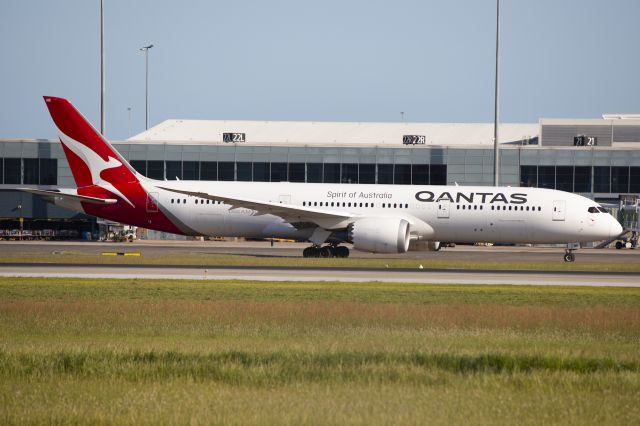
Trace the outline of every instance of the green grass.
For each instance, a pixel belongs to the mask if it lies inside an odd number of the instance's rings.
[[[353,424],[496,423],[631,424],[640,422],[640,289],[622,288],[438,285],[368,283],[296,283],[2,278],[0,282],[0,423],[110,423]]]
[[[603,305],[626,306],[640,309],[640,289],[631,287],[553,286],[469,285],[450,284],[430,285],[415,283],[390,283],[378,282],[362,283],[340,282],[260,282],[225,280],[210,282],[199,280],[101,279],[59,278],[36,279],[32,278],[6,277],[0,279],[1,301],[19,300],[40,301],[115,300],[168,301],[190,300],[199,301],[298,302],[329,302],[340,301],[382,304],[401,303],[409,305],[424,304],[493,304],[539,306],[594,306]]]
[[[56,254],[24,252],[15,252],[3,253],[0,263],[25,263],[70,264],[166,265],[221,266],[291,267],[342,268],[403,268],[416,269],[422,264],[423,268],[434,269],[514,270],[573,271],[620,272],[640,272],[640,262],[615,263],[599,262],[563,262],[559,252],[556,262],[512,262],[498,261],[492,262],[463,260],[405,259],[386,259],[381,256],[374,258],[325,259],[309,258],[264,257],[241,255],[201,254],[195,253],[189,254],[175,253],[159,255],[148,255],[131,257],[117,256],[104,256],[97,254],[82,253],[70,251]]]

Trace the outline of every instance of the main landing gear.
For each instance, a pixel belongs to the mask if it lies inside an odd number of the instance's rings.
[[[349,257],[349,248],[342,246],[327,245],[323,246],[315,245],[308,247],[303,250],[303,258],[345,258]]]

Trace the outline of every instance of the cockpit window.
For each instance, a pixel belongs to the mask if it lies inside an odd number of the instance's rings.
[[[608,213],[608,212],[605,208],[601,207],[598,207],[598,210],[603,213]]]
[[[600,213],[600,212],[597,207],[589,207],[588,210],[589,213]]]

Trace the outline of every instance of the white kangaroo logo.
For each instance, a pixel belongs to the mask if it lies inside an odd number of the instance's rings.
[[[61,138],[61,142],[82,160],[86,164],[89,169],[91,174],[92,184],[99,186],[117,195],[135,208],[134,204],[112,184],[101,177],[102,171],[122,166],[121,162],[115,158],[109,156],[107,161],[103,160],[98,154],[85,145],[69,137],[59,130],[59,134]]]

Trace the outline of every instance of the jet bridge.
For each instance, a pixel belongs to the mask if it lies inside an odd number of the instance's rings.
[[[623,227],[623,232],[618,236],[612,239],[604,241],[594,248],[604,248],[615,242],[616,249],[630,248],[633,249],[638,247],[638,240],[640,229],[640,195],[636,194],[620,194],[618,207],[612,204],[607,206],[611,214],[614,215]]]
[[[623,227],[624,231],[619,240],[615,244],[616,249],[629,248],[634,248],[638,247],[638,236],[640,229],[640,196],[636,194],[621,194],[619,200],[618,220]]]

